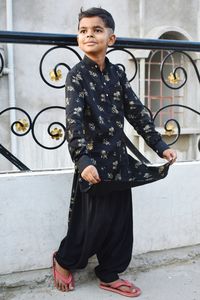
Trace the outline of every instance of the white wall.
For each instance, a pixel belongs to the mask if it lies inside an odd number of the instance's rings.
[[[9,174],[0,175],[0,239],[1,243],[0,252],[1,261],[0,266],[0,274],[4,274],[13,272],[36,269],[47,268],[51,266],[51,255],[57,248],[61,239],[65,235],[67,228],[67,221],[69,201],[71,188],[72,170],[64,171],[40,172]],[[178,163],[171,167],[168,177],[162,181],[141,187],[135,188],[133,192],[134,214],[134,255],[151,251],[180,247],[190,245],[194,245],[200,243],[200,190],[199,186],[200,170],[200,162],[193,162],[191,163]]]

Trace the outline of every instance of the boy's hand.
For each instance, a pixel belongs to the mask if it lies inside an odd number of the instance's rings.
[[[101,180],[98,173],[97,168],[92,165],[87,166],[82,172],[81,175],[82,178],[90,183],[95,184],[101,181]]]
[[[164,158],[169,161],[171,162],[172,165],[176,160],[177,158],[177,154],[176,151],[175,151],[171,149],[166,149],[163,153],[163,158]]]

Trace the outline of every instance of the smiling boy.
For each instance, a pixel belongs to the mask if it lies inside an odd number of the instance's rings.
[[[74,282],[71,270],[85,268],[91,256],[96,255],[99,265],[95,268],[95,272],[100,281],[100,288],[130,297],[135,297],[141,295],[141,290],[132,283],[125,280],[120,279],[118,274],[126,270],[132,257],[133,234],[132,209],[132,200],[131,189],[110,192],[103,195],[91,195],[90,193],[81,191],[81,185],[84,181],[87,185],[96,184],[103,180],[128,181],[129,169],[126,147],[123,138],[124,116],[145,140],[148,145],[162,157],[173,163],[176,159],[176,153],[163,142],[160,135],[155,129],[154,124],[146,112],[144,107],[132,89],[123,70],[111,63],[106,56],[107,48],[115,43],[116,38],[114,34],[115,24],[111,14],[102,8],[92,8],[85,11],[81,11],[79,15],[78,38],[78,45],[85,55],[82,61],[77,64],[68,74],[66,82],[66,117],[67,121],[66,134],[70,153],[75,165],[75,173],[72,190],[73,207],[67,235],[62,241],[58,250],[53,257],[53,265],[55,285],[60,291],[69,291],[74,289]]]

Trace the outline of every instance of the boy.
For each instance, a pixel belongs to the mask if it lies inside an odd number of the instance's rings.
[[[80,187],[84,180],[88,185],[97,184],[102,180],[109,180],[124,181],[128,180],[128,163],[126,147],[122,137],[124,122],[124,116],[132,124],[139,134],[143,136],[148,145],[162,157],[173,163],[176,159],[176,153],[167,146],[162,140],[160,134],[156,132],[153,124],[140,101],[132,90],[124,72],[116,65],[111,64],[106,57],[107,47],[114,44],[116,38],[114,34],[115,24],[111,14],[102,8],[92,8],[85,11],[81,11],[79,15],[78,38],[78,45],[85,54],[84,58],[68,74],[66,84],[66,110],[67,128],[66,133],[70,153],[76,167],[76,173],[73,184],[73,197],[74,203],[67,235],[62,241],[58,251],[53,255],[53,265],[55,285],[60,291],[69,291],[74,289],[73,277],[70,270],[83,268],[87,265],[89,257],[96,253],[99,265],[95,269],[96,276],[100,279],[100,288],[131,297],[140,296],[141,290],[130,282],[120,279],[118,274],[124,271],[128,266],[132,256],[133,235],[131,190],[114,191],[103,195],[92,195],[87,192],[82,192]]]

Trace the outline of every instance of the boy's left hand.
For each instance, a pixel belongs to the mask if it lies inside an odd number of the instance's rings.
[[[163,158],[171,162],[172,165],[176,160],[177,158],[177,154],[175,150],[171,149],[166,149],[163,153]]]

